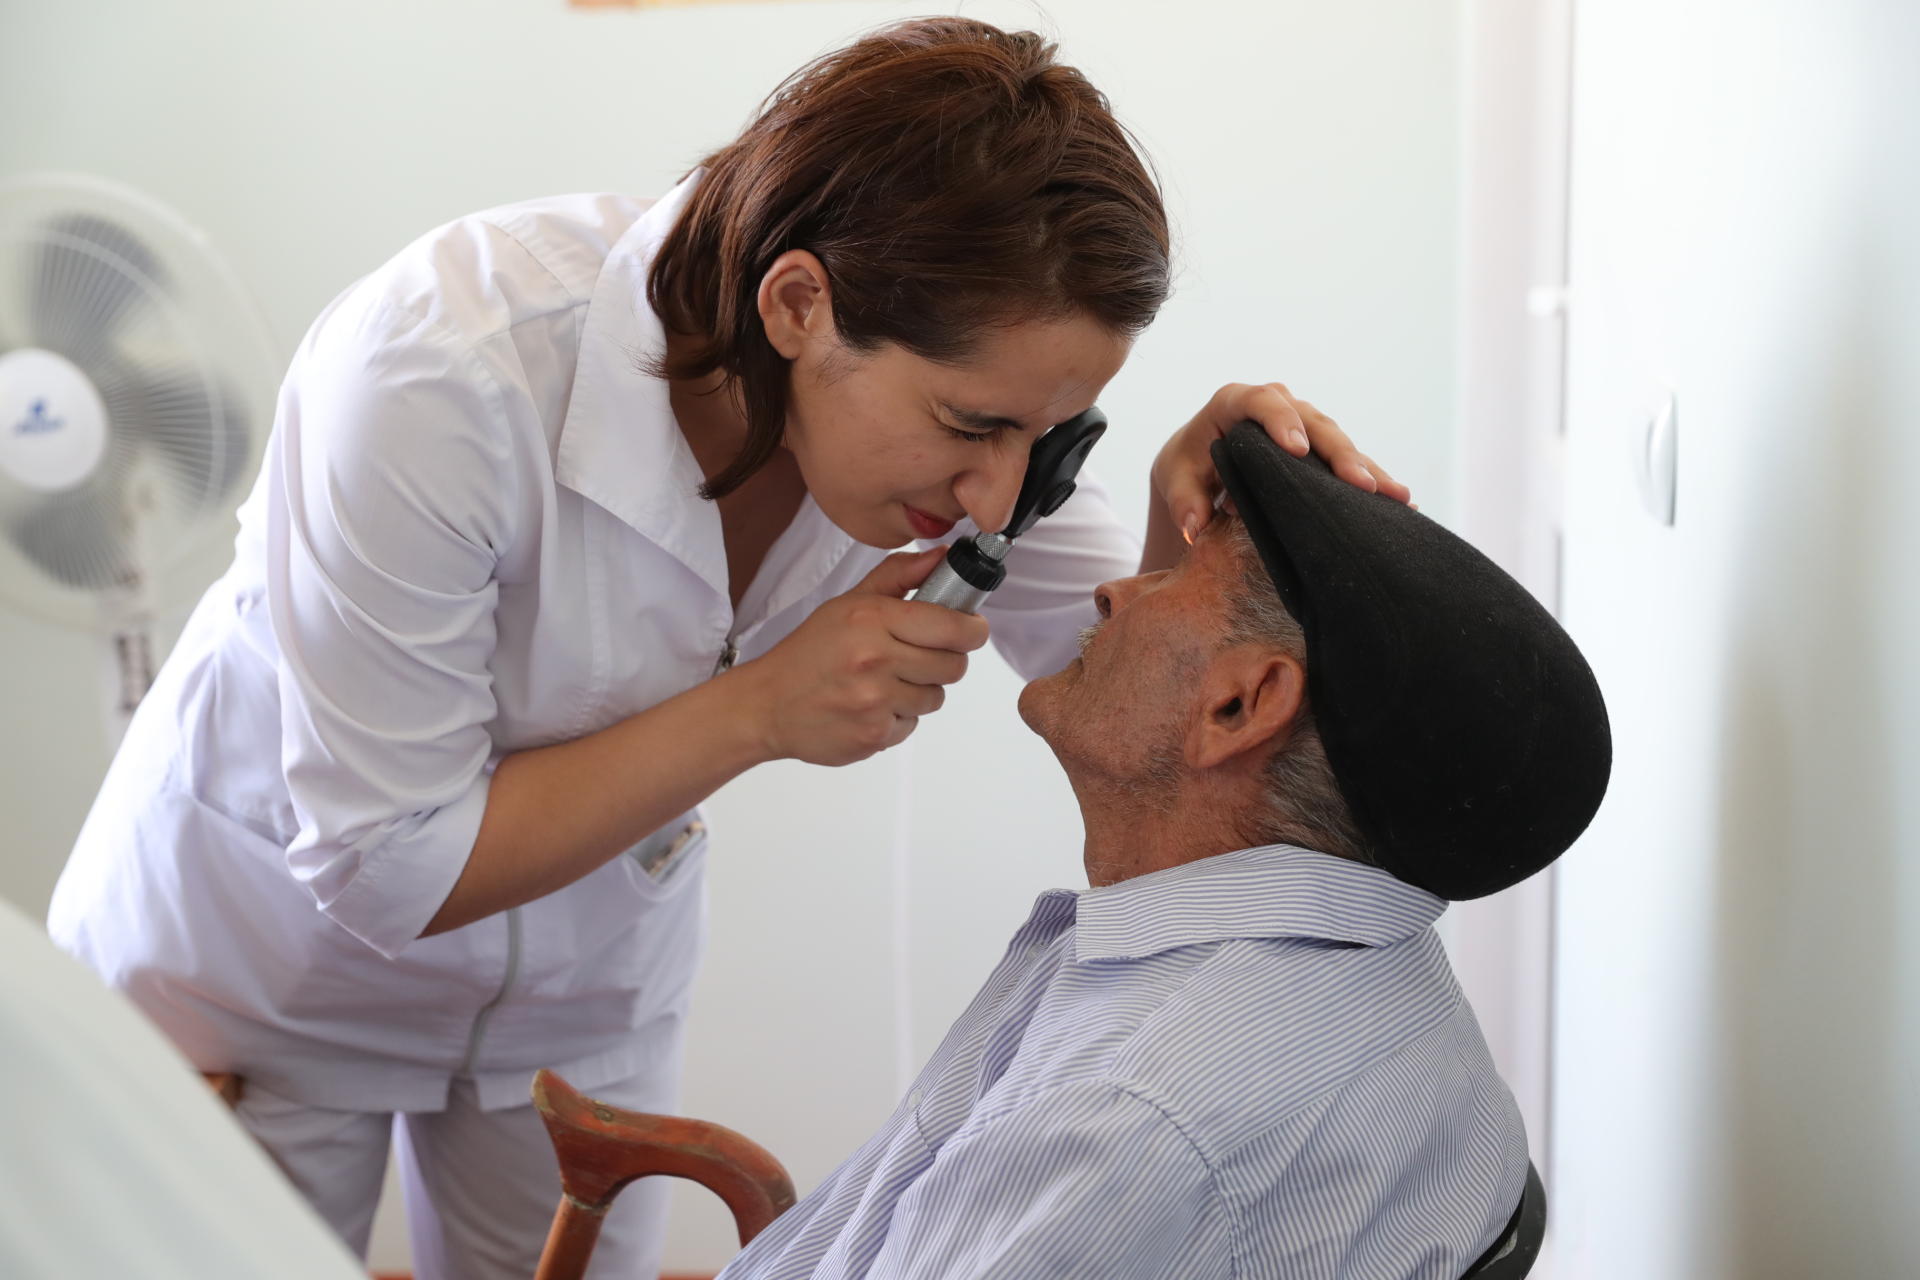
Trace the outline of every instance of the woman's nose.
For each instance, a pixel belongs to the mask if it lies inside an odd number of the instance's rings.
[[[1027,457],[1026,449],[1000,447],[996,444],[987,446],[996,455],[962,477],[955,487],[955,496],[968,515],[982,532],[999,532],[1009,524],[1025,476]]]

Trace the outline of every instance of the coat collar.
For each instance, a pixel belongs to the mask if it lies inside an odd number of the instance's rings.
[[[673,415],[667,382],[645,371],[648,362],[665,352],[665,331],[646,297],[646,276],[651,261],[691,197],[702,173],[696,171],[651,207],[614,243],[594,287],[585,316],[573,386],[557,449],[555,472],[558,482],[589,499],[680,560],[724,596],[729,585],[725,548],[717,507],[696,495],[704,476]],[[851,539],[819,515],[809,496],[790,532],[808,535],[808,554],[793,557],[794,580],[781,582],[773,603],[783,607],[801,586],[814,587],[850,547]]]
[[[1226,853],[1078,894],[1075,949],[1076,960],[1139,958],[1181,947],[1241,938],[1310,938],[1377,947],[1400,942],[1429,927],[1444,911],[1446,902],[1377,868],[1292,846],[1274,845]]]

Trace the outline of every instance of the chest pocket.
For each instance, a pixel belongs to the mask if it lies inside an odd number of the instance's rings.
[[[697,857],[706,844],[707,830],[704,822],[691,813],[669,823],[659,831],[627,850],[625,856],[633,860],[645,878],[644,884],[669,893],[676,887],[677,879]]]

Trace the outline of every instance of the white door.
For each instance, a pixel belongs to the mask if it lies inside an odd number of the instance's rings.
[[[1767,1280],[1920,1275],[1920,708],[1917,477],[1920,468],[1920,26],[1914,5],[1863,0],[1613,0],[1579,5],[1574,42],[1565,598],[1567,622],[1595,664],[1613,716],[1617,762],[1609,798],[1587,837],[1561,862],[1556,933],[1551,1259],[1553,1276]],[[1662,524],[1641,476],[1648,423],[1671,396],[1678,445],[1674,524]]]

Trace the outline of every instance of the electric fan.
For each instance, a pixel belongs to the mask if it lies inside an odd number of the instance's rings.
[[[155,613],[189,601],[205,586],[208,544],[233,535],[233,510],[253,474],[271,414],[278,365],[257,309],[199,232],[150,199],[117,184],[72,175],[35,175],[0,182],[0,600],[56,623],[97,632],[104,638],[110,732],[117,734],[153,680]]]

